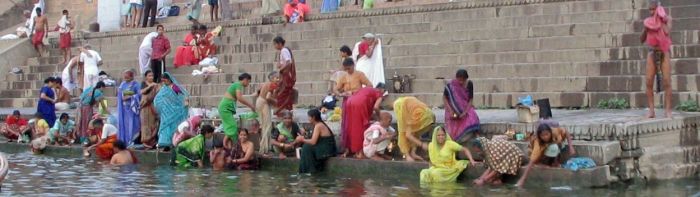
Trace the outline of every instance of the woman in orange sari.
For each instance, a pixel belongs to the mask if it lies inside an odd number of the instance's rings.
[[[193,25],[190,33],[186,35],[183,41],[183,45],[178,47],[177,47],[173,64],[177,68],[184,66],[187,66],[191,65],[198,64],[198,60],[195,56],[195,51],[193,47],[197,45],[198,30],[198,26]]]
[[[114,153],[113,148],[113,143],[117,141],[117,137],[118,129],[114,125],[108,124],[104,124],[102,119],[95,119],[92,124],[95,130],[101,130],[101,139],[95,144],[87,148],[84,152],[88,152],[92,149],[95,149],[95,154],[101,159],[106,160],[110,160]]]

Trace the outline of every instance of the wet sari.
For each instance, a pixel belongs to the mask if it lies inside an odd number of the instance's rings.
[[[172,154],[175,154],[173,164],[179,167],[186,167],[184,168],[193,167],[197,167],[197,161],[205,159],[205,139],[204,135],[200,134],[185,141],[180,142],[175,149],[175,152]]]
[[[253,157],[248,162],[244,163],[231,164],[228,166],[230,169],[239,170],[255,170],[259,169],[259,167],[260,163],[258,159],[254,154]],[[236,142],[229,154],[231,159],[240,159],[244,158],[246,153],[245,152],[240,142]]]
[[[398,129],[398,144],[400,151],[404,154],[408,154],[409,152],[415,145],[406,139],[406,135],[415,135],[417,138],[429,130],[426,129],[433,124],[435,120],[435,116],[429,107],[414,97],[400,97],[394,103],[394,110],[396,114],[396,118]]]
[[[654,15],[647,18],[643,21],[646,33],[646,39],[645,41],[647,45],[653,48],[656,48],[664,52],[669,52],[670,48],[672,42],[669,33],[669,29],[667,24],[669,20],[669,18],[663,6],[658,5],[654,14]]]
[[[95,153],[100,159],[105,160],[110,160],[111,158],[114,154],[113,147],[113,143],[117,141],[117,135],[112,135],[107,138],[107,139],[104,144],[98,145],[95,149]]]
[[[456,79],[454,79],[445,86],[443,97],[444,96],[447,102],[444,104],[450,106],[445,108],[445,117],[446,130],[449,135],[458,142],[465,141],[462,139],[467,133],[478,131],[480,128],[480,121],[475,109],[470,103],[473,98],[473,87],[472,83],[468,81],[467,87],[464,87],[460,81]],[[458,116],[466,111],[467,114],[463,119]]]
[[[342,136],[343,144],[351,153],[356,153],[363,150],[364,132],[370,125],[370,119],[372,115],[375,102],[382,97],[382,92],[372,87],[366,87],[359,90],[354,94],[348,98],[345,104],[342,117],[348,117],[345,124],[343,124]]]
[[[238,138],[238,127],[237,122],[234,117],[236,113],[237,103],[237,99],[231,99],[223,97],[219,104],[218,108],[220,116],[222,120],[222,127],[223,125],[225,135],[235,142]],[[227,91],[232,97],[236,97],[237,92],[243,91],[243,86],[240,82],[236,82],[227,88]]]
[[[161,86],[157,84],[153,88],[141,95],[140,108],[140,117],[141,125],[140,129],[141,133],[141,143],[146,147],[150,148],[154,148],[157,142],[157,136],[159,125],[159,117],[155,109],[154,104],[154,100]]]
[[[133,80],[130,82],[123,81],[120,85],[118,91],[118,98],[117,102],[118,114],[118,126],[119,130],[118,135],[118,139],[127,144],[127,146],[133,144],[134,138],[140,130],[140,91],[141,87],[140,83]],[[123,97],[131,95],[131,98],[126,101]]]
[[[454,182],[461,173],[468,165],[470,161],[462,160],[456,160],[456,154],[464,148],[457,143],[453,141],[449,135],[446,135],[446,142],[441,147],[437,142],[437,136],[439,127],[436,127],[433,131],[432,140],[429,144],[428,150],[431,166],[432,167],[420,171],[420,183],[431,183]]]
[[[290,49],[286,48],[290,52],[291,58],[291,63],[284,70],[280,71],[280,75],[281,79],[278,86],[277,103],[277,108],[279,112],[284,109],[289,110],[293,110],[293,105],[295,102],[297,94],[296,90],[294,88],[296,81],[296,70],[294,57]]]
[[[303,144],[301,151],[301,155],[299,167],[299,173],[314,173],[323,171],[326,160],[331,157],[335,156],[337,152],[336,147],[335,138],[332,131],[330,136],[320,136],[316,144],[315,145],[307,144]],[[326,127],[330,130],[330,129],[326,124]]]
[[[160,120],[158,134],[158,146],[163,147],[167,147],[172,146],[172,137],[178,125],[188,117],[188,109],[184,102],[188,94],[170,73],[167,72],[163,74],[170,78],[173,83],[169,86],[162,86],[155,97],[154,102],[156,110],[160,117]]]

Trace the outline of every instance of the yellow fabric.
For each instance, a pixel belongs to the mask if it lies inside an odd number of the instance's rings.
[[[425,104],[414,97],[400,97],[394,103],[394,109],[397,118],[398,132],[398,144],[400,151],[404,154],[408,154],[411,149],[414,145],[406,139],[406,134],[411,134],[417,137],[428,131],[425,129],[434,122],[434,115],[431,109]]]
[[[539,159],[544,153],[549,144],[542,144],[538,139],[538,137],[536,133],[535,134],[531,136],[529,147],[530,149],[530,159],[533,160],[539,160]],[[565,129],[561,128],[551,128],[552,130],[552,143],[558,144],[561,145],[561,144],[566,138],[567,133]]]
[[[43,119],[39,119],[41,120],[37,121],[36,126],[38,128],[47,129],[49,128],[49,124]]]
[[[424,183],[449,182],[456,182],[457,178],[466,167],[468,166],[469,162],[465,160],[456,160],[456,154],[464,148],[462,146],[452,140],[450,136],[446,134],[446,139],[444,144],[441,148],[437,142],[437,135],[442,127],[436,127],[433,132],[431,142],[428,149],[431,164],[430,168],[422,170],[420,174],[420,181]]]

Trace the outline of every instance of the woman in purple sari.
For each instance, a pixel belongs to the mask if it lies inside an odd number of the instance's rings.
[[[140,83],[134,80],[134,70],[128,70],[123,73],[123,81],[120,85],[118,91],[118,120],[119,126],[118,124],[119,131],[117,136],[120,141],[124,142],[128,145],[132,145],[136,136],[140,130],[140,118],[139,114],[140,110]]]
[[[468,80],[468,75],[467,71],[463,69],[459,69],[456,74],[456,78],[450,81],[446,86],[444,93],[445,121],[448,133],[455,141],[462,142],[470,139],[461,139],[470,136],[466,134],[478,131],[480,128],[480,123],[479,118],[471,102],[473,98],[473,86],[472,82]]]

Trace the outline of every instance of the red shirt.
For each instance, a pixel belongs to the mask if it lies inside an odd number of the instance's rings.
[[[151,59],[161,59],[161,56],[165,55],[165,52],[170,49],[170,44],[169,40],[166,36],[162,35],[160,35],[152,39],[152,54]]]
[[[359,58],[360,57],[365,56],[369,48],[369,46],[368,42],[364,41],[363,41],[359,44],[358,49]]]
[[[27,120],[20,118],[16,118],[16,117],[11,115],[7,117],[6,122],[7,125],[13,125],[24,126],[28,125],[28,124]]]

